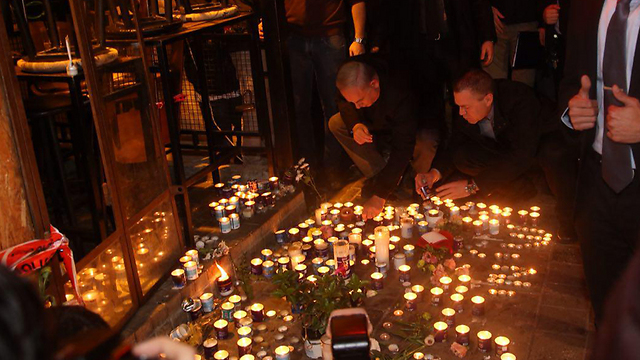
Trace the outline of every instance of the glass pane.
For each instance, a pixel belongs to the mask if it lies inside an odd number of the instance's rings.
[[[131,229],[131,241],[134,253],[143,294],[146,294],[156,283],[160,279],[162,275],[168,273],[170,267],[175,261],[180,251],[180,245],[171,206],[170,200],[168,199],[139,220]]]
[[[100,315],[112,326],[116,325],[132,307],[132,301],[120,241],[116,241],[112,246],[108,248],[82,269],[77,269],[79,291],[88,309]],[[70,282],[65,283],[65,291],[67,300],[72,300],[75,296]]]

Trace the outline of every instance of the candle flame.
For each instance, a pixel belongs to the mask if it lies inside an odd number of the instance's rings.
[[[219,278],[218,279],[219,281],[223,281],[228,279],[229,277],[228,275],[222,267],[216,262],[216,266],[220,271],[221,274]]]

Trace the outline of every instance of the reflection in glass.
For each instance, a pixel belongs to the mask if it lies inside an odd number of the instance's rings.
[[[164,274],[168,273],[171,265],[180,253],[178,237],[172,212],[170,200],[168,199],[139,220],[131,229],[131,243],[134,250],[134,254],[143,294],[146,294]]]
[[[115,241],[114,245],[104,251],[85,267],[77,271],[79,292],[88,309],[98,314],[112,326],[116,325],[124,316],[132,306],[132,302],[120,241]],[[69,280],[65,285],[66,301],[74,300],[74,293]]]

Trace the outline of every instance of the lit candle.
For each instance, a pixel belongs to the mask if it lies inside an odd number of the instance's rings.
[[[466,325],[459,325],[455,328],[456,334],[456,342],[462,345],[467,346],[469,345],[469,336],[470,328]]]
[[[272,277],[274,275],[275,271],[275,266],[274,262],[270,260],[265,260],[262,265],[263,269],[263,273],[264,277],[268,279]]]
[[[408,245],[404,245],[403,249],[405,254],[406,259],[409,260],[413,259],[415,252],[415,246],[411,244],[406,244]]]
[[[489,219],[489,231],[491,235],[498,235],[499,233],[500,224],[499,220],[495,219],[491,219],[490,221]]]
[[[251,273],[254,275],[262,275],[263,269],[263,265],[262,267],[263,261],[259,258],[255,258],[251,260]]]
[[[450,218],[453,218],[459,216],[460,212],[460,208],[457,206],[454,206],[450,207],[450,213],[449,211]]]
[[[198,269],[197,264],[193,261],[189,261],[184,264],[184,270],[186,274],[186,278],[191,281],[196,280],[198,277]]]
[[[241,326],[237,331],[239,338],[250,338],[252,334],[252,328],[248,326]]]
[[[228,331],[228,321],[227,321],[223,319],[218,319],[214,324],[215,332],[216,330],[216,335],[218,340],[222,340],[227,338],[229,334]]]
[[[441,297],[444,292],[443,288],[435,287],[430,290],[432,297],[431,302],[433,306],[439,306],[441,301]]]
[[[463,294],[455,293],[450,296],[451,301],[453,302],[452,307],[458,312],[462,312],[463,310],[463,302],[464,298]]]
[[[325,259],[329,258],[328,257],[328,244],[322,239],[318,239],[314,240],[314,245],[316,252],[316,256]]]
[[[214,360],[229,360],[229,353],[225,350],[218,350],[214,355]]]
[[[283,256],[279,258],[278,258],[277,262],[280,269],[285,271],[289,269],[290,262],[290,258],[287,256]]]
[[[408,292],[404,294],[405,304],[405,306],[407,310],[412,311],[416,309],[417,307],[417,295],[412,292]]]
[[[510,339],[504,336],[497,336],[494,341],[496,346],[495,351],[497,356],[499,356],[503,354],[508,352],[508,348],[510,343]]]
[[[237,341],[237,343],[239,356],[243,356],[243,355],[251,353],[252,343],[252,339],[250,338],[242,338]]]
[[[331,269],[327,266],[320,266],[322,267],[318,268],[318,275],[320,276],[324,276],[330,273],[331,271]]]
[[[444,276],[439,279],[439,283],[441,284],[443,290],[446,291],[448,290],[451,283],[452,283],[452,279],[451,278],[447,276]]]
[[[510,353],[505,353],[501,355],[500,360],[516,360],[516,356],[514,354]]]
[[[520,217],[520,220],[523,225],[525,225],[527,221],[528,210],[521,210],[517,212]]]
[[[228,298],[228,299],[231,304],[233,304],[235,310],[240,310],[242,298],[238,295],[233,295]]]
[[[373,291],[374,290],[379,290],[383,288],[383,274],[378,272],[374,272],[371,276],[371,281]]]
[[[236,328],[239,328],[240,326],[240,321],[248,316],[247,312],[243,310],[238,310],[233,313],[233,317]]]
[[[303,275],[305,275],[307,270],[307,265],[303,264],[299,264],[295,266],[294,270],[300,274]]]
[[[240,218],[238,214],[236,213],[234,213],[229,215],[231,229],[234,230],[236,230],[240,228]]]
[[[382,263],[389,264],[389,229],[385,226],[379,226],[374,229],[376,254],[375,253],[377,263]]]
[[[291,266],[294,270],[298,264],[302,264],[305,260],[306,258],[304,255],[300,254],[296,255],[294,255],[290,257],[291,261]]]
[[[410,282],[410,273],[411,267],[408,265],[402,265],[398,267],[399,273],[399,278],[400,282]]]
[[[284,346],[279,346],[275,349],[276,359],[277,360],[289,360],[290,356],[290,351],[289,346],[286,346],[282,345]]]
[[[434,324],[434,338],[435,342],[444,342],[446,339],[447,332],[448,328],[448,326],[445,322],[439,321],[435,323]]]
[[[214,355],[218,350],[218,342],[216,339],[212,338],[207,338],[203,343],[204,355],[205,359],[212,359]]]
[[[415,352],[413,355],[413,359],[416,360],[424,360],[425,356],[422,352]]]
[[[464,293],[468,292],[468,287],[463,285],[462,285],[455,287],[455,291],[460,294],[466,294]]]
[[[202,304],[202,308],[205,313],[208,313],[213,311],[213,294],[211,293],[204,293],[200,296],[200,300]]]
[[[401,234],[402,238],[407,239],[409,239],[413,237],[413,232],[414,222],[413,218],[409,217],[410,216],[406,216],[401,219]]]
[[[529,215],[531,219],[531,225],[533,226],[537,226],[539,217],[540,217],[540,213],[536,212],[531,212]]]
[[[233,284],[231,279],[221,266],[219,265],[216,261],[216,265],[220,272],[220,276],[216,280],[217,287],[219,292],[221,296],[229,296],[233,291]],[[187,274],[188,276],[188,271]]]
[[[250,309],[252,318],[254,322],[260,322],[264,321],[264,305],[260,303],[256,303],[252,305]]]
[[[229,302],[226,302],[221,305],[221,315],[224,320],[231,321],[232,319],[232,315],[234,311],[235,307],[233,303]]]
[[[358,249],[360,248],[362,241],[362,235],[361,233],[351,232],[348,237],[349,239],[349,243],[352,244]]]
[[[443,309],[441,313],[442,313],[443,319],[447,325],[451,326],[455,325],[455,316],[456,312],[454,309],[448,308],[444,308],[446,309]]]
[[[471,300],[473,304],[472,309],[472,315],[477,316],[483,316],[485,312],[485,299],[481,296],[473,296]]]
[[[479,220],[475,220],[472,224],[473,224],[474,230],[476,236],[482,235],[483,225],[483,221]]]
[[[412,292],[416,294],[419,300],[420,297],[421,298],[424,292],[424,286],[420,285],[413,285],[411,288]]]
[[[171,274],[172,280],[175,288],[179,289],[184,287],[186,284],[186,278],[185,271],[182,269],[176,269],[171,272]]]
[[[464,226],[467,229],[471,229],[473,223],[473,219],[472,218],[467,216],[462,219]]]
[[[492,334],[488,331],[483,330],[477,333],[478,343],[478,349],[483,352],[487,352],[491,350],[491,342]]]

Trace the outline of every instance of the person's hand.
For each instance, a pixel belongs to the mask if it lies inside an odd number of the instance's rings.
[[[354,41],[350,46],[349,49],[349,55],[351,56],[355,56],[364,54],[366,51],[365,45],[363,44],[358,43]]]
[[[368,129],[366,125],[359,123],[354,126],[353,131],[353,137],[356,142],[358,145],[362,145],[366,143],[371,143],[373,142],[373,138]]]
[[[543,12],[543,18],[544,22],[548,25],[553,25],[557,23],[559,19],[559,16],[560,6],[556,4],[553,4],[546,7]]]
[[[538,28],[539,36],[539,41],[541,45],[542,46],[544,47],[546,43],[546,29],[541,27],[542,28]]]
[[[486,41],[482,44],[481,48],[481,52],[480,59],[482,61],[482,65],[484,66],[488,66],[492,63],[494,54],[494,43],[491,41]]]
[[[383,208],[385,204],[385,199],[374,195],[363,205],[363,211],[362,216],[364,221],[370,219],[379,215]]]
[[[621,107],[612,105],[608,109],[606,119],[607,136],[615,142],[628,144],[640,142],[640,101],[637,99],[626,94],[617,85],[613,85],[613,93],[616,98],[625,105]]]
[[[470,195],[466,189],[468,182],[467,180],[457,180],[459,181],[450,182],[445,184],[441,186],[436,189],[436,196],[442,199],[449,199],[454,200],[466,197]]]
[[[595,125],[598,112],[598,102],[589,98],[589,92],[591,85],[591,81],[587,75],[583,75],[581,79],[581,87],[578,93],[568,102],[570,120],[575,130],[584,130],[593,128]]]
[[[440,172],[434,168],[425,173],[418,173],[415,178],[415,189],[418,194],[422,195],[420,190],[423,186],[427,186],[428,188],[432,188],[434,183],[440,180],[441,176]]]
[[[504,17],[498,9],[494,7],[492,7],[494,23],[495,27],[496,33],[500,35],[504,33],[504,25],[500,19],[504,19]]]
[[[136,357],[151,358],[158,358],[162,353],[167,360],[193,360],[196,352],[194,348],[188,345],[171,340],[169,337],[156,337],[133,346],[132,352]]]
[[[263,24],[262,20],[261,20],[258,25],[259,36],[260,40],[264,40],[264,35]]]

